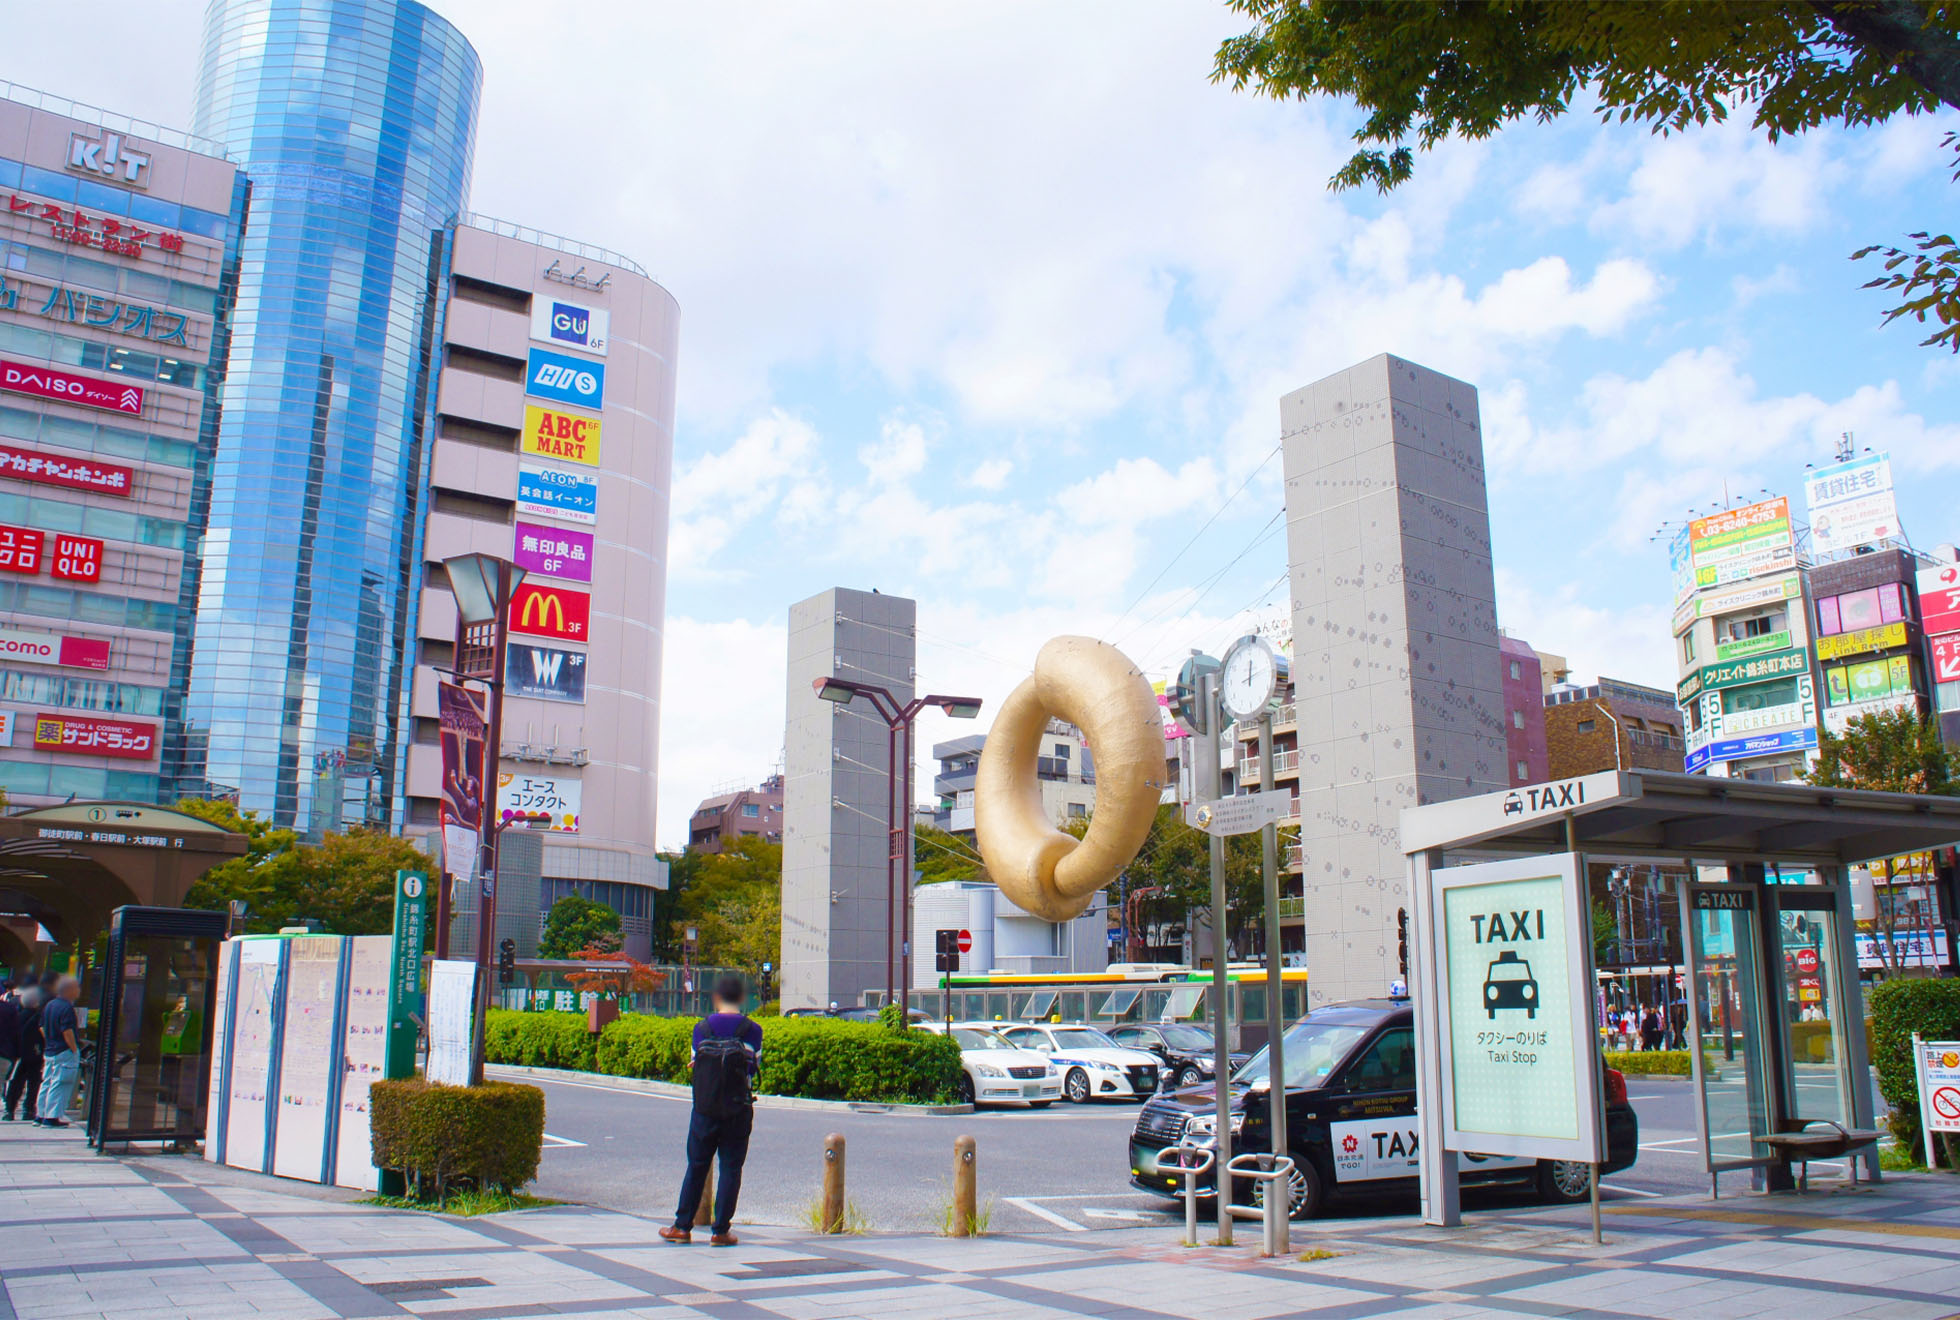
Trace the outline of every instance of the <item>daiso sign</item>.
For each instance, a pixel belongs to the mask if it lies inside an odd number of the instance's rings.
[[[561,460],[588,466],[598,466],[602,423],[597,418],[527,404],[521,445],[523,453]]]

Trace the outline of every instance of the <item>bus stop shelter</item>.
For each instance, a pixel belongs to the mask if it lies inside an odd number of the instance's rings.
[[[1660,863],[1686,870],[1676,889],[1687,967],[1684,975],[1700,1152],[1715,1192],[1722,1172],[1748,1170],[1772,1191],[1792,1187],[1789,1150],[1771,1140],[1821,1120],[1856,1130],[1871,1128],[1874,1109],[1847,866],[1960,842],[1960,798],[1907,795],[1634,770],[1610,772],[1407,809],[1400,824],[1417,936],[1411,991],[1417,1018],[1424,1220],[1436,1224],[1457,1223],[1456,1166],[1443,1143],[1443,1053],[1438,1046],[1431,876],[1449,866],[1502,859],[1577,853],[1582,878],[1592,864]],[[1879,1177],[1876,1151],[1867,1146],[1860,1156],[1871,1178]]]

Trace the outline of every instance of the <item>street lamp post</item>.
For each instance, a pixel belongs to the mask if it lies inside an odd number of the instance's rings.
[[[813,688],[821,699],[843,706],[864,695],[872,704],[888,727],[888,810],[886,1004],[892,1003],[895,995],[908,1021],[911,926],[911,903],[906,901],[901,919],[898,910],[899,875],[910,877],[911,871],[911,802],[913,787],[913,724],[920,711],[935,706],[952,718],[975,719],[982,705],[981,699],[931,694],[901,704],[886,688],[834,676],[813,679]]]
[[[454,664],[458,675],[486,683],[489,697],[481,779],[483,796],[479,822],[479,883],[476,957],[477,969],[470,1084],[482,1084],[495,910],[499,842],[503,829],[497,806],[509,607],[526,571],[505,559],[474,552],[443,561],[458,611]]]

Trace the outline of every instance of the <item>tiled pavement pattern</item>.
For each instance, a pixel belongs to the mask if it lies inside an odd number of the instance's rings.
[[[737,1320],[1035,1320],[1086,1315],[1116,1320],[1410,1317],[1565,1316],[1601,1319],[1776,1316],[1776,1320],[1932,1320],[1960,1313],[1960,1189],[1952,1179],[1893,1179],[1880,1190],[1615,1204],[1604,1248],[1590,1246],[1582,1210],[1486,1215],[1454,1234],[1424,1229],[1408,1220],[1336,1221],[1295,1232],[1295,1249],[1338,1252],[1330,1260],[1262,1262],[1249,1247],[1183,1249],[1161,1228],[964,1242],[928,1237],[817,1238],[791,1229],[746,1227],[737,1250],[660,1245],[650,1220],[570,1206],[462,1221],[358,1206],[342,1194],[215,1168],[190,1158],[107,1159],[90,1153],[78,1135],[0,1124],[0,1320],[276,1317],[286,1320],[412,1315],[468,1320],[548,1315]]]

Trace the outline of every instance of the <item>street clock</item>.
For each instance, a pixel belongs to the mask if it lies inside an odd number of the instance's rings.
[[[1288,662],[1262,637],[1248,634],[1232,644],[1223,658],[1220,675],[1220,697],[1224,708],[1239,724],[1250,724],[1279,706],[1281,689],[1288,677]]]

